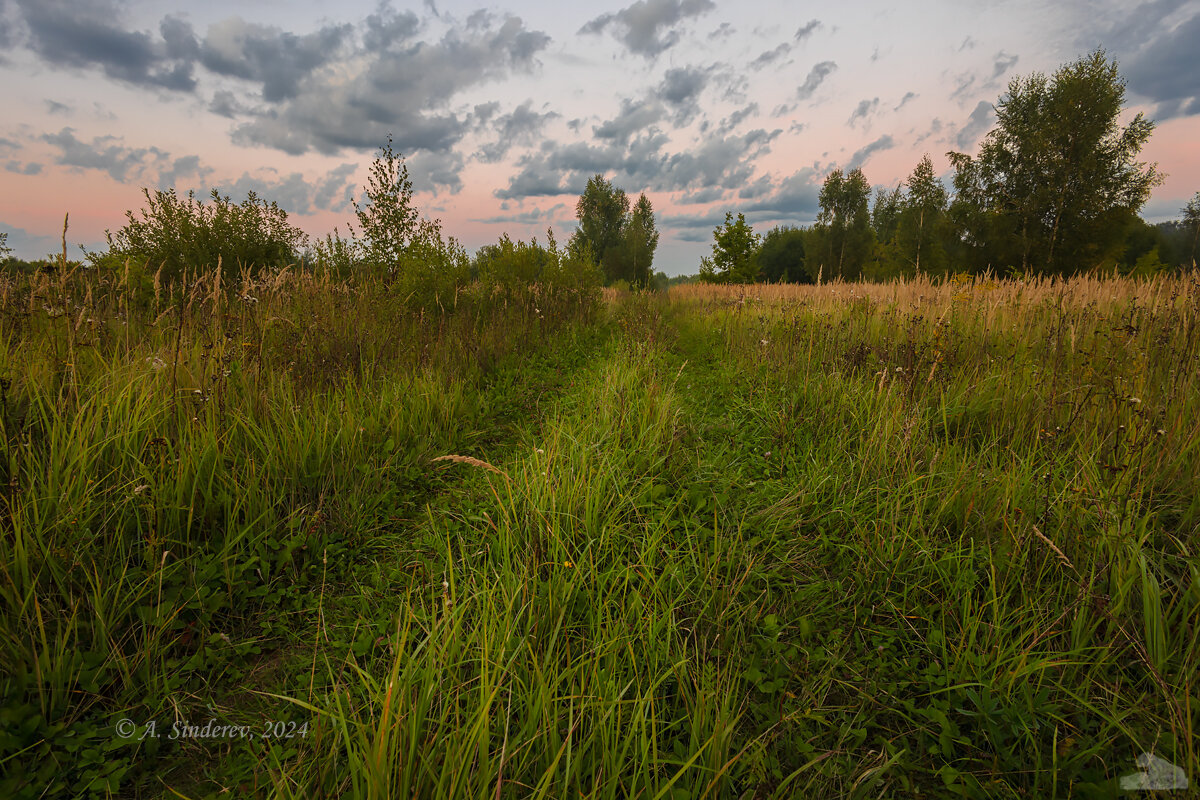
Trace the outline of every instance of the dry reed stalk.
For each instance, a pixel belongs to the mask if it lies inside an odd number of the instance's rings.
[[[1049,547],[1066,566],[1075,571],[1075,567],[1062,550],[1051,541],[1048,537],[1044,535],[1036,525],[1032,525],[1032,529],[1035,535]]]
[[[455,463],[461,463],[485,469],[489,471],[500,475],[508,479],[509,476],[502,470],[483,460],[468,456],[456,455],[445,455],[431,459],[432,462],[436,462],[447,461]]]

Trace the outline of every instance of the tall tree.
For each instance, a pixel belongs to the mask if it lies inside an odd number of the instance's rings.
[[[931,159],[926,153],[906,181],[907,192],[899,217],[897,232],[897,242],[903,258],[915,273],[937,271],[943,268],[946,262],[943,240],[948,196],[946,188],[935,175]]]
[[[572,253],[580,253],[589,247],[593,258],[601,268],[608,284],[625,276],[616,274],[619,270],[619,258],[614,258],[617,254],[617,249],[621,246],[630,206],[629,200],[625,192],[598,174],[589,180],[576,205],[576,212],[579,226],[569,241],[568,248]]]
[[[644,287],[649,285],[653,274],[652,267],[654,254],[659,240],[652,204],[643,192],[629,215],[624,231],[623,240],[621,277],[627,280],[633,285]]]
[[[860,168],[845,174],[839,168],[828,176],[820,192],[819,201],[821,208],[815,228],[819,245],[815,254],[822,266],[824,275],[852,280],[858,277],[873,248],[874,240],[868,208],[871,188]]]
[[[780,226],[771,229],[764,237],[757,256],[758,267],[762,278],[768,282],[812,283],[814,279],[807,271],[805,263],[805,242],[807,231],[789,226]]]
[[[1095,266],[1118,250],[1129,220],[1148,198],[1151,189],[1162,181],[1156,167],[1135,160],[1155,126],[1140,113],[1123,129],[1118,124],[1126,90],[1115,61],[1109,62],[1100,49],[1058,70],[1051,79],[1039,73],[1013,80],[996,107],[997,126],[985,137],[977,157],[953,152],[948,154],[956,170],[953,215],[963,239],[975,247],[977,253],[990,252],[1007,263],[995,264],[1064,275]]]
[[[878,242],[884,245],[890,244],[893,240],[897,231],[901,210],[905,199],[900,185],[890,192],[881,188],[877,190],[871,213],[872,226]]]

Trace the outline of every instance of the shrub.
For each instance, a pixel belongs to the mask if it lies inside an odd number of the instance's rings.
[[[153,191],[142,189],[148,204],[138,217],[133,211],[126,211],[127,224],[117,232],[106,231],[108,254],[89,254],[88,259],[98,265],[131,259],[152,272],[162,271],[162,278],[168,282],[177,280],[187,270],[211,269],[220,261],[225,279],[234,278],[243,268],[252,272],[293,262],[307,241],[306,233],[288,223],[286,212],[274,202],[268,203],[251,191],[243,202],[235,205],[228,196],[222,197],[216,189],[212,190],[210,202],[199,201],[191,191],[184,200],[173,191]]]

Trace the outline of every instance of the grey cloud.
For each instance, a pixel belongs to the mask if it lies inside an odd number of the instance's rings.
[[[893,111],[898,111],[906,105],[906,104],[919,96],[915,92],[910,91],[905,94],[897,105],[893,109]]]
[[[41,173],[43,168],[43,164],[33,162],[22,163],[12,159],[5,164],[5,170],[12,173],[29,176],[30,175],[36,175]]]
[[[666,71],[658,93],[661,98],[672,105],[681,105],[696,99],[707,83],[709,75],[708,71],[700,68],[692,67],[670,69]]]
[[[1108,30],[1099,37],[1107,46],[1123,54],[1136,52],[1164,35],[1170,37],[1173,26],[1166,20],[1179,9],[1192,5],[1193,0],[1153,0],[1125,8],[1127,12]]]
[[[993,72],[991,76],[991,81],[995,81],[1017,64],[1019,57],[1015,55],[1008,54],[1003,51],[999,51],[994,58],[994,63]]]
[[[808,222],[815,218],[819,209],[819,196],[820,186],[816,170],[806,167],[781,180],[773,190],[745,207],[746,213],[757,218],[775,220],[790,219],[800,222]]]
[[[688,18],[698,16],[717,7],[711,0],[638,0],[629,6],[615,13],[608,13],[592,19],[579,29],[580,34],[598,34],[610,27],[614,29],[614,36],[632,52],[647,58],[653,58],[676,43],[679,38],[678,24]]]
[[[229,196],[235,203],[245,199],[251,190],[264,201],[277,203],[283,210],[290,214],[308,214],[312,209],[311,204],[312,188],[301,173],[293,172],[286,176],[276,179],[260,175],[255,177],[246,172],[232,183],[221,184],[216,187],[220,194]]]
[[[855,152],[847,164],[847,169],[852,170],[861,167],[870,156],[876,152],[893,148],[894,146],[894,139],[889,135],[884,135]]]
[[[516,175],[511,178],[507,187],[495,190],[493,194],[501,200],[580,193],[583,187],[563,186],[563,175],[541,161],[528,161]]]
[[[859,121],[865,121],[876,111],[881,100],[877,97],[870,100],[865,99],[860,101],[848,119],[847,124],[853,127]]]
[[[472,112],[472,116],[477,126],[482,127],[490,121],[500,109],[500,103],[497,101],[491,101],[484,103],[474,105]]]
[[[778,129],[770,132],[760,128],[739,136],[715,137],[703,141],[699,146],[671,156],[664,165],[659,184],[664,190],[716,186],[731,190],[745,184],[753,173],[755,159],[769,151],[770,144],[782,131]]]
[[[934,118],[930,124],[929,130],[917,137],[913,144],[918,144],[933,136],[935,136],[941,132],[944,126],[940,118]]]
[[[471,221],[486,224],[508,224],[533,225],[544,221],[551,222],[555,220],[560,213],[568,207],[563,203],[558,203],[547,209],[531,209],[506,215],[499,215],[483,218],[476,218]]]
[[[427,190],[439,195],[439,188],[447,189],[450,194],[456,194],[464,187],[460,175],[464,165],[464,158],[460,153],[450,150],[421,152],[413,156],[409,163],[410,176],[417,191]]]
[[[1171,30],[1161,33],[1132,58],[1125,61],[1123,71],[1133,92],[1156,103],[1155,116],[1161,120],[1200,114],[1200,83],[1195,79],[1200,72],[1200,18],[1199,12]]]
[[[478,155],[480,159],[486,163],[494,163],[502,159],[514,145],[531,143],[541,131],[547,121],[562,116],[556,112],[539,113],[532,110],[532,101],[528,100],[509,113],[496,119],[493,125],[498,134],[497,141],[482,147]]]
[[[737,198],[745,200],[752,200],[764,197],[771,193],[774,186],[770,174],[764,174],[754,181],[742,187],[737,194]]]
[[[220,116],[232,118],[248,110],[239,102],[231,91],[225,90],[218,90],[214,94],[209,106],[209,111]]]
[[[625,143],[637,133],[648,128],[665,117],[665,109],[662,104],[651,98],[643,98],[638,100],[628,99],[623,100],[617,116],[593,128],[593,132],[596,138]]]
[[[49,114],[58,114],[69,115],[74,112],[71,106],[46,98],[45,103]]]
[[[705,213],[694,215],[662,215],[659,225],[662,230],[672,232],[675,238],[682,241],[695,242],[707,242],[712,241],[712,233],[714,229],[724,224],[724,211],[713,210]]]
[[[235,17],[217,23],[209,28],[200,50],[200,62],[213,73],[247,80],[261,85],[263,99],[272,103],[291,98],[297,94],[300,82],[327,63],[338,60],[352,31],[351,25],[326,26],[313,33],[301,37],[277,28],[250,23]]]
[[[146,32],[125,30],[117,24],[121,17],[119,6],[108,0],[75,1],[69,0],[15,0],[29,33],[28,45],[44,61],[52,65],[79,68],[99,67],[111,78],[136,85],[188,92],[196,88],[192,65],[187,54],[171,52],[178,31],[176,25],[164,23],[170,40],[153,36]]]
[[[14,251],[14,255],[19,258],[30,259],[45,257],[49,253],[61,253],[61,241],[60,237],[34,234],[24,229],[11,226],[0,222],[0,233],[8,233],[7,245]],[[100,250],[104,248],[103,241],[86,245],[89,250]]]
[[[962,52],[968,49],[974,49],[977,43],[975,39],[968,35],[964,39],[958,49],[958,52]]]
[[[727,38],[735,33],[735,30],[731,24],[727,22],[724,22],[716,29],[708,34],[707,39],[710,41]]]
[[[810,71],[804,83],[796,92],[797,99],[802,101],[810,98],[824,81],[838,68],[834,61],[824,61],[815,65]]]
[[[436,112],[461,90],[517,71],[530,71],[536,65],[535,56],[550,42],[547,34],[527,29],[518,17],[498,18],[478,11],[462,26],[453,28],[435,43],[419,42],[405,49],[374,54],[362,71],[348,78],[338,71],[320,69],[301,84],[299,94],[274,107],[259,111],[258,116],[235,131],[236,142],[265,145],[298,155],[312,149],[331,154],[343,148],[374,148],[391,132],[403,152],[416,150],[445,151],[459,141],[473,123],[448,112]]]
[[[638,99],[629,98],[623,99],[617,116],[593,128],[594,135],[598,138],[624,144],[637,134],[648,129],[669,116],[676,127],[684,126],[692,121],[700,111],[699,96],[709,81],[712,68],[686,67],[668,69],[659,85]]]
[[[114,136],[95,137],[90,144],[77,139],[72,128],[66,127],[57,133],[41,135],[41,140],[60,149],[55,163],[85,169],[97,169],[108,173],[114,180],[123,181],[130,175],[140,175],[148,164],[167,155],[156,148],[129,148],[119,143]]]
[[[818,19],[813,19],[798,29],[794,37],[797,42],[802,42],[813,35],[818,28],[822,27],[822,23]]]
[[[201,166],[199,155],[190,155],[174,159],[169,166],[163,169],[158,176],[156,183],[159,189],[168,189],[177,185],[181,177],[188,175],[196,175],[201,181],[207,176],[212,173],[211,169]]]
[[[678,198],[677,202],[684,205],[693,204],[706,204],[718,201],[725,197],[727,190],[719,187],[708,187],[683,194]]]
[[[351,208],[352,186],[348,183],[349,179],[357,171],[357,165],[353,163],[343,163],[337,167],[333,168],[314,184],[312,198],[312,206],[317,209],[332,211],[343,211]]]
[[[672,121],[678,127],[686,125],[692,121],[700,111],[699,97],[709,81],[712,68],[686,67],[667,70],[663,80],[657,88],[657,96],[661,99],[673,110]]]
[[[683,152],[668,154],[662,151],[668,141],[666,136],[654,133],[642,136],[623,146],[615,143],[599,146],[578,142],[564,145],[548,141],[539,153],[525,156],[517,163],[521,168],[505,188],[494,193],[499,199],[578,193],[594,173],[612,174],[619,185],[644,188],[654,191],[702,190],[711,188],[734,189],[749,181],[757,158],[769,151],[771,142],[782,132],[757,129],[745,134],[725,137],[710,137]]]
[[[791,49],[790,43],[784,43],[771,50],[766,51],[762,53],[749,64],[750,68],[754,70],[760,70],[782,59],[787,56]]]
[[[759,107],[757,103],[751,103],[740,109],[736,110],[723,120],[719,128],[719,133],[726,133],[734,129],[744,121],[759,112]]]
[[[980,101],[969,116],[966,122],[959,130],[956,139],[956,143],[960,151],[966,151],[974,145],[982,135],[991,128],[994,116],[994,109],[991,103],[984,101]]]
[[[956,87],[950,96],[950,99],[956,102],[962,102],[967,100],[975,87],[976,79],[973,75],[966,74],[959,76]]]
[[[376,12],[368,16],[365,21],[363,41],[364,47],[371,52],[382,51],[408,43],[420,29],[420,21],[416,14],[411,11],[397,12],[387,3],[381,3]]]

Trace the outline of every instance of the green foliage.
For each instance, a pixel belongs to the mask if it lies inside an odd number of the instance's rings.
[[[744,214],[739,213],[735,222],[732,213],[727,211],[724,224],[716,227],[713,232],[714,241],[711,258],[703,259],[701,265],[701,278],[707,283],[755,283],[760,275],[757,260],[761,239],[745,221]]]
[[[576,215],[580,224],[568,242],[568,247],[574,254],[581,254],[586,246],[602,270],[607,282],[618,279],[610,252],[620,247],[630,204],[625,192],[597,174],[589,180],[576,205]]]
[[[598,174],[590,179],[575,208],[579,224],[568,243],[568,250],[579,257],[587,250],[599,267],[607,284],[624,281],[634,286],[645,287],[651,282],[653,261],[659,238],[651,202],[643,192],[631,209],[629,199],[625,192]]]
[[[525,305],[538,315],[589,312],[598,300],[601,275],[587,251],[575,252],[559,248],[552,231],[547,230],[547,245],[542,246],[535,239],[528,243],[519,240],[515,243],[505,234],[497,244],[484,246],[476,254],[474,264],[484,296],[492,300]]]
[[[420,247],[418,240],[423,236],[428,239],[430,231],[422,231],[419,212],[413,202],[413,188],[403,156],[393,150],[391,135],[372,163],[362,203],[354,200],[353,205],[363,240],[361,259],[365,266],[374,273],[394,280],[402,269],[402,264],[414,246]]]
[[[341,279],[348,278],[359,269],[361,261],[361,249],[353,237],[345,239],[341,237],[340,233],[336,228],[333,232],[316,241],[307,260],[317,272],[327,272],[331,275]]]
[[[892,243],[898,228],[904,197],[902,187],[898,186],[889,192],[881,188],[877,191],[871,212],[871,221],[877,242],[882,245],[887,245]]]
[[[906,181],[907,193],[903,201],[896,233],[896,241],[899,255],[912,274],[919,274],[923,271],[939,274],[946,268],[948,262],[944,244],[949,234],[948,222],[946,216],[948,197],[946,189],[934,174],[932,162],[926,154]]]
[[[188,270],[200,271],[213,269],[220,261],[226,281],[232,280],[244,269],[251,273],[296,262],[307,239],[306,233],[288,223],[286,212],[274,202],[268,203],[251,191],[242,203],[234,203],[213,188],[209,202],[199,201],[191,191],[186,199],[178,197],[174,191],[153,191],[142,189],[148,205],[137,217],[133,211],[126,211],[127,224],[116,232],[105,231],[109,250],[105,253],[87,255],[92,264],[119,264],[128,259],[143,265],[149,272],[160,272],[163,282],[175,282]]]
[[[651,204],[645,194],[641,194],[638,201],[629,213],[623,225],[620,240],[617,245],[608,251],[606,274],[616,280],[624,280],[635,286],[647,287],[652,277],[652,264],[659,237]]]
[[[821,208],[814,231],[812,246],[808,252],[808,266],[810,274],[816,264],[818,273],[827,278],[840,278],[853,280],[859,277],[874,248],[874,234],[871,228],[871,216],[869,212],[870,186],[860,168],[845,174],[839,169],[833,171],[824,182],[819,197]]]
[[[1186,251],[1186,262],[1195,269],[1198,250],[1200,243],[1200,191],[1188,202],[1182,211],[1184,215],[1182,222],[1184,228],[1190,235],[1190,246]]]
[[[806,267],[805,251],[806,241],[810,233],[806,230],[788,226],[778,226],[769,230],[763,238],[757,256],[757,263],[762,279],[772,283],[813,283],[815,278]]]
[[[0,232],[0,260],[4,260],[13,252],[12,248],[8,246],[8,232]]]
[[[997,125],[985,138],[977,157],[949,152],[955,171],[955,199],[950,213],[967,246],[965,254],[977,269],[987,266],[1066,275],[1095,267],[1118,251],[1126,220],[1139,209],[1162,179],[1154,164],[1148,166],[1135,160],[1155,126],[1140,113],[1123,128],[1118,124],[1126,91],[1115,61],[1109,63],[1102,49],[1058,69],[1051,80],[1039,73],[1013,80],[997,106]]]

